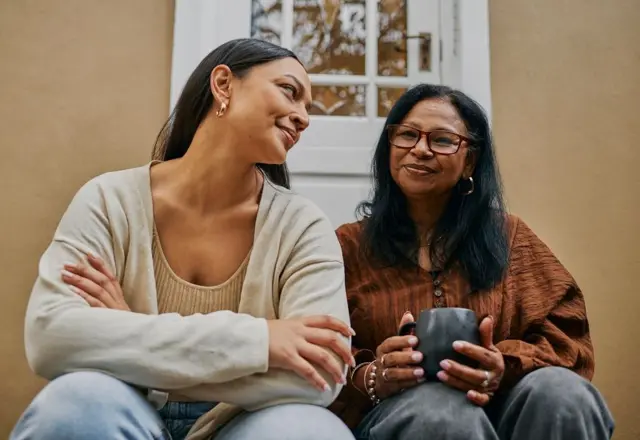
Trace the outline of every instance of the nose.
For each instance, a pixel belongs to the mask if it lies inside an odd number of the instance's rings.
[[[411,151],[415,155],[419,157],[430,157],[434,155],[434,154],[431,150],[428,145],[427,136],[422,134],[420,138],[417,143]]]
[[[295,125],[298,131],[302,132],[308,127],[309,123],[309,115],[306,108],[302,107],[302,109],[296,111],[291,114],[290,118]]]

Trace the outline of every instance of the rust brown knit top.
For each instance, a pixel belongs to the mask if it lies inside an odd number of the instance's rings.
[[[527,373],[543,366],[559,366],[569,368],[588,379],[592,378],[594,370],[594,357],[583,295],[573,278],[548,248],[523,221],[511,215],[508,222],[510,242],[510,258],[507,273],[500,284],[488,291],[470,292],[469,284],[460,274],[453,270],[438,277],[435,283],[430,273],[419,268],[399,268],[374,266],[360,251],[361,222],[342,225],[337,231],[345,262],[347,292],[352,326],[357,334],[352,341],[357,362],[372,360],[377,346],[386,338],[396,334],[401,317],[405,311],[411,311],[416,316],[421,310],[436,307],[462,307],[474,310],[478,316],[492,315],[495,319],[494,342],[504,356],[506,368],[502,386],[511,386]],[[331,408],[337,414],[353,429],[372,407],[369,400],[349,383]]]

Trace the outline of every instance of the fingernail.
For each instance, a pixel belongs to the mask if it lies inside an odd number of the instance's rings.
[[[446,370],[450,368],[451,364],[446,360],[444,360],[440,362],[440,366],[444,369]]]
[[[411,311],[406,311],[403,313],[403,317],[411,313]]]
[[[473,390],[469,390],[467,394],[469,398],[477,398],[478,396],[477,392],[476,392]]]
[[[327,384],[325,384],[323,388],[324,393],[325,392],[327,392],[331,391],[331,389],[329,385]]]
[[[356,332],[355,331],[353,328],[348,329],[350,330],[350,333],[352,336],[356,336]]]
[[[413,373],[416,377],[423,377],[424,375],[424,370],[422,368],[418,368],[414,370]]]
[[[413,361],[418,362],[422,360],[423,358],[423,356],[421,352],[415,352],[413,353],[412,353],[411,357]]]
[[[354,357],[352,356],[350,360],[350,364],[352,368],[355,368],[356,366],[356,361]]]
[[[460,349],[462,349],[464,346],[464,342],[460,341],[455,341],[453,344],[453,348],[457,350]]]
[[[417,344],[418,342],[418,338],[413,336],[408,339],[409,344],[412,345],[412,346]]]
[[[63,270],[62,269],[61,274],[63,277],[71,278],[75,277],[73,276],[75,275],[67,270]]]
[[[344,384],[342,385],[346,384],[346,376],[342,376],[339,381],[339,383]]]
[[[440,379],[442,381],[446,381],[447,377],[447,374],[443,371],[439,371],[437,374],[438,379]]]

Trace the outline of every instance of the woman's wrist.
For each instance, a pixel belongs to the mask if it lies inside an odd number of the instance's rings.
[[[353,370],[351,376],[351,383],[359,392],[368,397],[366,390],[365,384],[365,380],[366,368],[369,364],[369,362],[365,362],[357,365]]]
[[[378,367],[377,362],[373,361],[368,364],[364,371],[364,376],[363,381],[366,392],[372,404],[375,406],[380,403],[380,399],[377,395],[376,387],[377,381],[377,374],[376,374]]]
[[[365,381],[364,377],[366,368],[371,362],[375,360],[375,354],[373,351],[366,349],[359,349],[353,354],[357,365],[350,371],[350,379],[351,383],[356,390],[368,397],[366,390]]]

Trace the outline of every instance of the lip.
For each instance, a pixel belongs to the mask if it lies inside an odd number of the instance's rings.
[[[424,176],[432,174],[436,174],[439,172],[432,168],[425,165],[413,164],[407,164],[409,165],[404,165],[404,167],[409,173],[417,175]]]
[[[285,138],[285,143],[287,144],[287,148],[290,148],[296,143],[297,139],[297,133],[290,129],[286,127],[284,127],[278,126],[278,127],[283,134]]]

